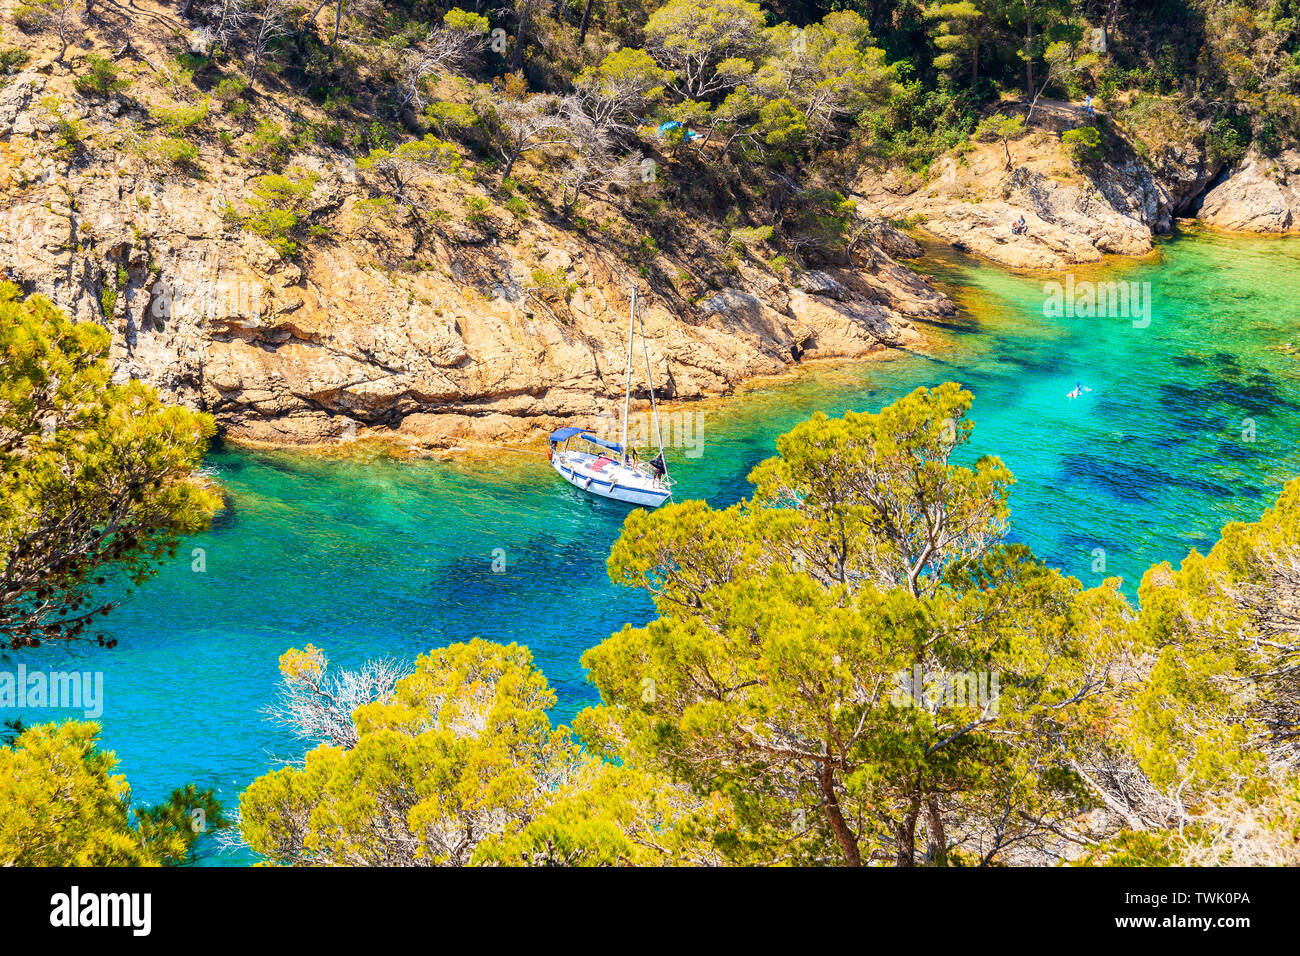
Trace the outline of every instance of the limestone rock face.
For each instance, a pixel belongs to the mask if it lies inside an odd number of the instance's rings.
[[[935,162],[925,178],[866,169],[856,185],[856,197],[862,214],[912,222],[955,247],[1016,269],[1063,270],[1074,264],[1099,261],[1106,254],[1138,256],[1151,252],[1153,235],[1170,231],[1175,217],[1186,212],[1218,170],[1197,146],[1169,147],[1143,161],[1134,156],[1080,168],[1062,150],[1059,133],[1075,124],[1076,118],[1059,108],[1042,115],[1043,128],[1010,145],[1010,166],[1002,143],[974,143],[959,156],[946,156]],[[1010,225],[1023,215],[1028,227],[1026,233],[1013,236]]]
[[[1223,170],[1223,162],[1206,154],[1203,148],[1188,144],[1166,146],[1147,158],[1146,165],[1166,198],[1166,209],[1175,217],[1191,215],[1208,186]],[[1169,223],[1162,223],[1157,232],[1169,229]]]
[[[1300,230],[1300,151],[1291,150],[1273,158],[1267,158],[1255,153],[1249,154],[1225,178],[1206,193],[1200,205],[1199,215],[1208,225],[1229,230],[1262,233],[1283,233]]]
[[[144,122],[131,103],[81,116],[92,132],[81,155],[71,162],[53,155],[37,104],[45,93],[57,93],[71,110],[78,101],[67,77],[28,70],[0,88],[0,273],[29,292],[47,295],[78,320],[99,322],[113,332],[111,358],[118,379],[145,379],[170,399],[213,413],[226,434],[237,440],[285,445],[330,443],[368,436],[386,437],[417,448],[512,439],[565,424],[585,425],[619,408],[627,354],[629,268],[595,238],[529,217],[518,221],[493,212],[488,223],[462,215],[452,190],[472,188],[458,181],[435,185],[429,199],[453,210],[420,245],[407,227],[364,224],[354,205],[366,195],[345,157],[319,148],[292,160],[321,176],[308,202],[312,224],[324,227],[288,262],[226,212],[243,207],[256,174],[210,143],[201,145],[202,177],[179,174],[112,147],[112,126]],[[727,391],[746,379],[778,373],[807,358],[855,358],[920,339],[911,318],[952,313],[952,303],[889,254],[920,252],[911,239],[879,223],[854,245],[851,260],[794,277],[746,265],[730,284],[710,279],[643,299],[642,316],[656,389],[667,399],[691,399]],[[721,276],[712,262],[691,263],[697,276]]]
[[[1168,195],[1141,165],[1107,167],[1097,183],[1081,175],[1062,155],[1053,136],[1040,132],[1013,146],[1013,166],[1008,171],[1001,144],[981,144],[959,159],[947,157],[934,164],[932,176],[926,182],[887,186],[871,173],[859,182],[859,198],[865,214],[918,222],[921,228],[960,249],[1017,269],[1060,270],[1076,263],[1100,261],[1104,254],[1142,255],[1150,251],[1153,230],[1167,229],[1171,220]],[[1023,214],[1029,229],[1022,235],[1013,235],[1009,226]]]

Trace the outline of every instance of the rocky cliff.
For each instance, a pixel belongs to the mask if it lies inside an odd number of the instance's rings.
[[[639,140],[663,164],[677,164],[673,242],[661,245],[637,230],[636,202],[669,206],[660,196],[611,185],[585,198],[581,217],[558,215],[553,192],[565,162],[518,162],[528,186],[507,188],[487,163],[466,161],[401,185],[401,204],[377,193],[374,172],[357,172],[358,143],[348,149],[298,132],[329,129],[331,116],[308,96],[265,75],[222,100],[212,78],[200,85],[184,59],[197,40],[173,9],[100,0],[85,35],[12,34],[16,0],[0,0],[5,75],[0,75],[0,275],[112,331],[116,374],[146,380],[174,399],[213,413],[228,436],[242,441],[307,445],[375,435],[420,448],[499,440],[602,419],[618,405],[626,360],[628,295],[639,286],[653,378],[661,396],[682,401],[728,391],[746,379],[777,374],[809,359],[861,357],[922,342],[913,320],[952,313],[953,304],[904,264],[922,250],[890,222],[904,222],[1009,267],[1059,270],[1109,254],[1144,255],[1177,218],[1197,209],[1210,225],[1264,232],[1294,228],[1300,154],[1247,158],[1223,174],[1191,122],[1157,148],[1133,148],[1120,129],[1103,157],[1081,162],[1066,155],[1060,135],[1082,124],[1077,106],[1040,102],[1028,134],[1009,142],[969,142],[918,172],[864,169],[857,181],[848,252],[790,257],[767,240],[783,214],[769,189],[732,192],[706,212],[692,209],[712,157],[702,149],[678,155],[649,135]],[[292,250],[269,229],[252,228],[253,202],[271,172],[289,174],[297,224]],[[106,81],[94,88],[92,52],[112,61],[129,93]],[[818,193],[778,175],[767,186]],[[838,209],[809,215],[814,228],[841,214]],[[274,164],[260,160],[269,136],[279,153]],[[1009,224],[1023,214],[1028,229],[1013,236]],[[407,118],[398,138],[419,135]]]
[[[1300,230],[1300,150],[1290,150],[1270,158],[1253,151],[1230,169],[1205,194],[1198,203],[1198,215],[1208,225],[1226,230],[1278,234]]]
[[[213,413],[228,436],[242,441],[312,445],[367,436],[390,437],[417,448],[502,440],[568,423],[586,424],[617,406],[626,362],[628,295],[635,272],[595,236],[487,207],[480,187],[451,177],[433,183],[426,200],[449,211],[431,237],[368,220],[356,206],[366,196],[346,155],[315,146],[293,155],[293,169],[317,177],[304,211],[313,227],[300,255],[290,262],[237,221],[259,171],[240,164],[238,148],[200,141],[196,175],[180,173],[137,144],[151,117],[135,99],[88,103],[72,89],[73,70],[46,62],[7,79],[0,102],[0,272],[29,292],[44,293],[79,319],[100,322],[112,330],[116,373],[149,381],[168,396]],[[656,388],[668,399],[686,399],[727,391],[743,380],[778,373],[809,359],[858,357],[921,341],[911,319],[952,312],[951,303],[888,253],[882,244],[919,254],[907,238],[883,223],[863,223],[869,231],[842,265],[794,273],[744,264],[721,271],[726,244],[703,232],[691,260],[661,262],[655,273],[677,275],[670,288],[641,281],[644,324]],[[59,152],[60,123],[81,124],[76,155]]]
[[[1009,142],[973,142],[936,160],[922,175],[898,170],[866,169],[857,184],[857,197],[865,213],[910,222],[954,246],[1016,269],[1062,270],[1073,264],[1099,261],[1107,254],[1138,256],[1151,252],[1153,235],[1169,232],[1176,217],[1186,214],[1221,167],[1192,143],[1169,146],[1140,158],[1122,140],[1106,159],[1084,163],[1073,160],[1062,146],[1061,133],[1083,125],[1080,109],[1055,101],[1038,104],[1028,134]],[[1023,215],[1028,229],[1022,234],[1012,234],[1010,224]]]

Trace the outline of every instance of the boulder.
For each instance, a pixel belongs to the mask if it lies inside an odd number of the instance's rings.
[[[1202,197],[1198,215],[1207,225],[1226,230],[1261,233],[1282,233],[1296,231],[1300,225],[1300,152],[1293,150],[1274,158],[1267,158],[1255,153],[1250,154]]]

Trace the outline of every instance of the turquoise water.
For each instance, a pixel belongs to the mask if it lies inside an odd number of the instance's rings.
[[[559,694],[558,719],[595,700],[578,664],[580,654],[628,621],[644,622],[653,612],[645,596],[610,585],[603,566],[626,509],[569,488],[535,454],[511,453],[496,462],[397,461],[372,452],[340,458],[218,449],[209,462],[229,496],[230,509],[108,620],[117,649],[26,654],[29,666],[104,670],[104,740],[117,754],[139,800],[157,800],[185,781],[213,787],[231,807],[248,781],[299,749],[259,713],[276,691],[278,655],[311,641],[345,667],[375,656],[409,658],[426,649],[474,637],[527,643]],[[1225,520],[1256,516],[1300,467],[1300,359],[1288,346],[1299,342],[1300,240],[1228,239],[1200,233],[1169,241],[1148,261],[1109,264],[1078,276],[1152,284],[1151,326],[1139,330],[1127,319],[1045,319],[1043,278],[1013,276],[947,252],[924,262],[962,304],[960,317],[925,328],[933,343],[927,354],[900,353],[886,360],[810,370],[800,378],[691,408],[700,417],[704,454],[692,460],[670,451],[679,499],[700,497],[725,505],[745,495],[748,469],[773,452],[775,437],[815,411],[873,410],[921,384],[958,380],[975,393],[973,451],[998,453],[1019,478],[1012,495],[1014,535],[1047,560],[1093,583],[1094,548],[1105,549],[1106,575],[1122,574],[1131,593],[1146,566],[1211,544]],[[206,572],[191,571],[193,547],[205,551]],[[1093,389],[1076,401],[1065,397],[1079,380]],[[1242,440],[1244,419],[1254,419],[1254,441]],[[51,719],[48,711],[23,715],[29,722]]]

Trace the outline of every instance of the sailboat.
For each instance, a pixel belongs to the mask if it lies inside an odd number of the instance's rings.
[[[575,487],[602,497],[651,508],[658,507],[670,498],[673,482],[667,472],[656,402],[651,376],[648,347],[642,327],[642,339],[654,426],[659,448],[658,456],[648,462],[639,461],[628,449],[627,439],[636,325],[638,320],[637,295],[633,287],[629,324],[628,358],[620,442],[613,442],[582,428],[568,427],[556,430],[549,437],[549,460],[557,473]]]

